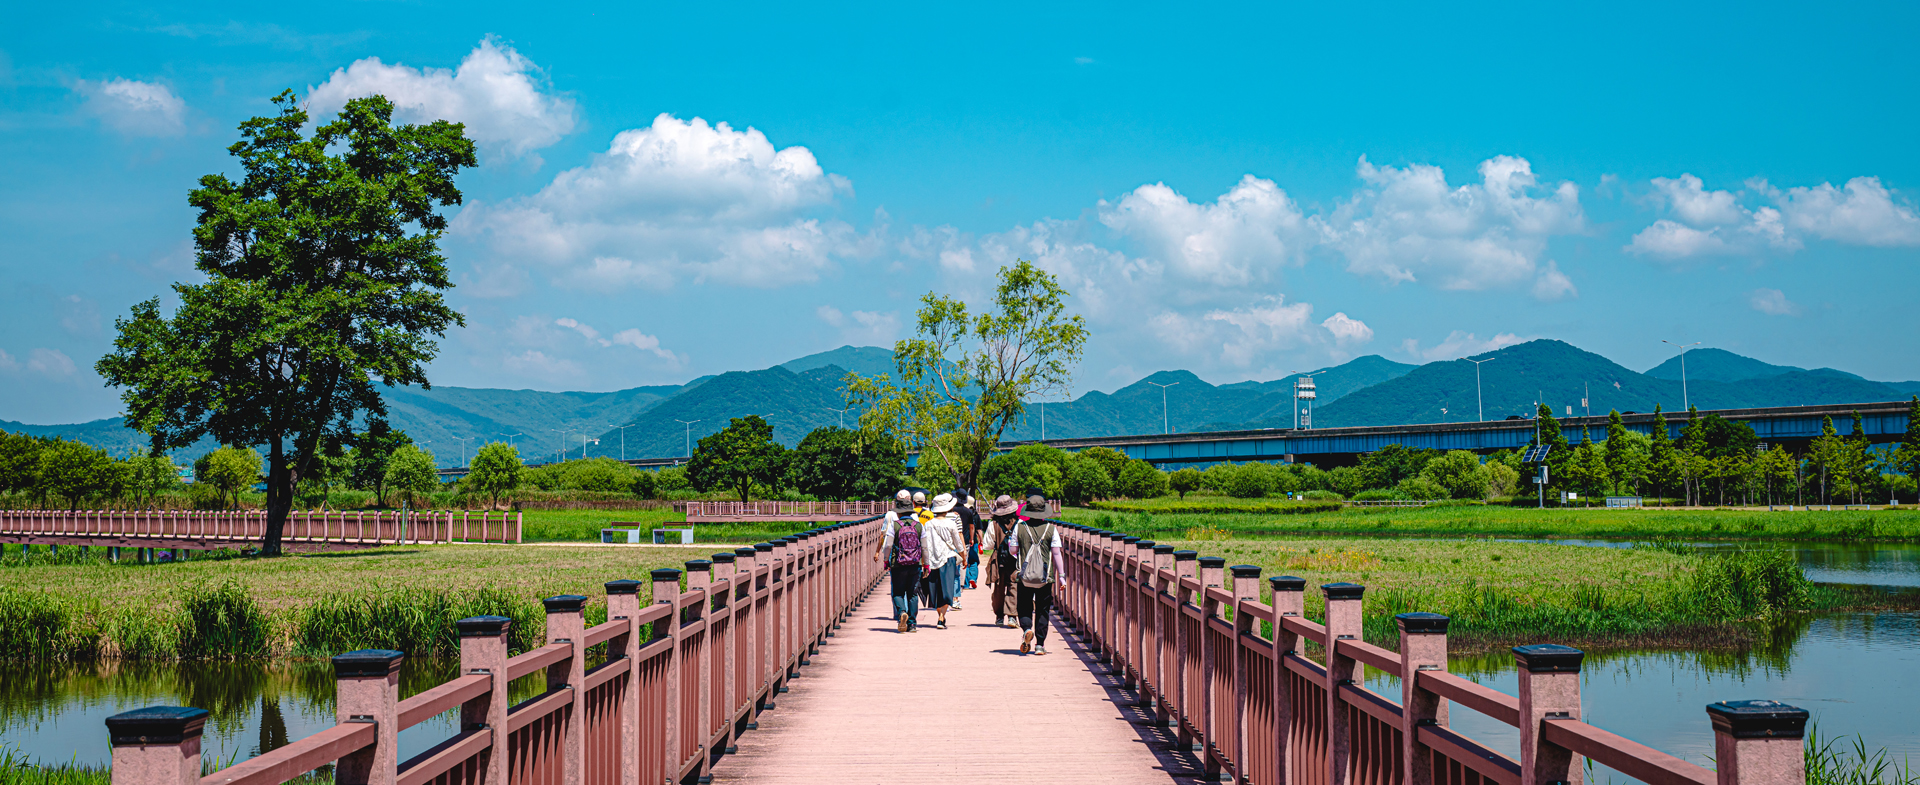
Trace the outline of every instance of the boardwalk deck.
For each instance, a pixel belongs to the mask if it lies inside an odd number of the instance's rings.
[[[1175,752],[1167,730],[1147,724],[1151,716],[1127,704],[1132,699],[1056,625],[1047,656],[1020,656],[1018,630],[993,627],[985,590],[966,593],[973,607],[949,614],[949,630],[932,629],[933,612],[923,610],[921,632],[902,636],[888,617],[890,602],[883,583],[859,607],[770,711],[759,717],[759,729],[741,736],[737,754],[723,757],[713,772],[715,783],[798,783],[844,785],[971,781],[1002,783],[1078,783],[1163,785],[1196,782],[1192,757]]]

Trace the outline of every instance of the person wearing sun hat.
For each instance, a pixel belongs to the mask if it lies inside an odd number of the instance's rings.
[[[991,602],[995,615],[995,626],[1008,626],[1008,619],[1017,618],[1016,561],[1014,554],[1007,545],[1022,508],[1022,503],[1009,495],[1001,494],[993,501],[987,510],[990,520],[984,540],[987,550],[983,557],[986,577],[991,587]]]
[[[929,509],[933,516],[922,524],[922,545],[930,571],[927,575],[924,592],[929,598],[928,605],[936,609],[938,614],[937,629],[947,629],[946,616],[953,603],[953,589],[959,577],[964,541],[959,529],[961,519],[954,511],[958,501],[950,494],[941,493],[932,500]]]
[[[925,570],[925,558],[920,526],[913,503],[913,493],[906,488],[895,493],[893,509],[886,513],[883,525],[883,537],[877,544],[872,558],[877,561],[885,557],[890,576],[890,590],[894,617],[898,623],[898,632],[905,633],[916,631],[919,607],[919,589]],[[904,529],[911,529],[905,537],[900,536]],[[902,546],[896,549],[896,542]]]
[[[1057,526],[1044,517],[1050,511],[1044,494],[1034,489],[1029,494],[1024,514],[1018,519],[1008,543],[1017,558],[1016,572],[1017,611],[1023,634],[1020,652],[1046,655],[1045,643],[1049,629],[1054,587],[1064,570],[1063,541]]]

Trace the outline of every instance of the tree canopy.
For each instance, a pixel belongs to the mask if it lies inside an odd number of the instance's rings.
[[[739,418],[733,418],[725,429],[699,440],[693,455],[687,466],[687,476],[695,488],[703,492],[724,489],[736,492],[742,502],[749,501],[754,484],[777,488],[784,471],[785,447],[772,440],[772,427],[763,419],[755,414]]]
[[[802,493],[826,500],[870,500],[889,499],[904,483],[905,453],[897,441],[879,433],[829,426],[816,429],[805,436],[787,458],[787,484]]]

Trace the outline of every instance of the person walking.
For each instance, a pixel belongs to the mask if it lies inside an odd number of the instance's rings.
[[[937,610],[937,629],[947,629],[946,615],[954,603],[953,591],[959,580],[964,540],[960,532],[960,517],[954,511],[958,504],[952,495],[943,493],[934,498],[929,509],[933,516],[922,524],[922,547],[928,568],[926,592],[929,598],[927,604]]]
[[[894,506],[886,515],[883,524],[883,536],[873,555],[875,562],[885,558],[890,575],[890,586],[893,614],[898,623],[898,632],[905,633],[917,631],[917,614],[919,610],[919,588],[926,571],[926,557],[922,546],[921,527],[914,508],[911,491],[903,489],[896,494]]]
[[[1020,649],[1022,653],[1047,654],[1045,647],[1053,601],[1053,588],[1064,569],[1061,537],[1056,525],[1042,517],[1049,511],[1043,495],[1035,494],[1029,497],[1025,513],[1014,527],[1013,543],[1018,562],[1017,610],[1023,634]]]
[[[959,520],[959,528],[964,543],[960,562],[961,570],[957,571],[952,596],[954,610],[962,610],[960,601],[965,589],[974,588],[979,568],[979,517],[973,507],[973,499],[965,489],[956,489],[953,493],[957,503],[954,512]]]
[[[1017,619],[1017,561],[1014,550],[1009,546],[1022,504],[1008,494],[997,497],[988,509],[989,521],[984,541],[987,545],[984,568],[991,590],[990,601],[995,612],[995,626],[1010,626],[1010,619]]]

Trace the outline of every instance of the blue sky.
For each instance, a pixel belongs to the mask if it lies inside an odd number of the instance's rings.
[[[323,112],[367,91],[389,94],[409,120],[463,120],[483,151],[447,242],[469,327],[449,335],[429,375],[439,385],[607,390],[767,365],[846,343],[887,345],[910,327],[917,297],[932,289],[982,299],[999,263],[1028,257],[1059,273],[1096,331],[1077,387],[1109,390],[1157,369],[1188,368],[1215,382],[1266,378],[1374,352],[1400,361],[1442,360],[1533,337],[1561,338],[1641,370],[1666,358],[1661,340],[1698,341],[1783,364],[1836,367],[1880,379],[1920,379],[1911,291],[1920,254],[1912,34],[1920,8],[1910,4],[1505,6],[1171,6],[627,5],[346,4],[329,7],[98,3],[17,8],[0,45],[0,419],[61,423],[115,415],[118,400],[89,370],[112,343],[112,318],[192,274],[186,193],[200,174],[235,170],[225,152],[237,124],[292,87]]]

